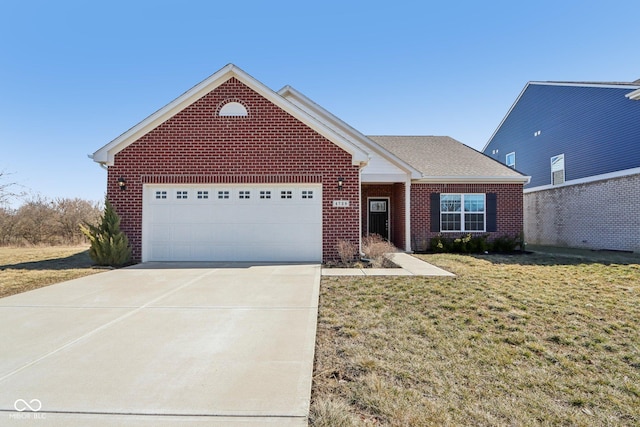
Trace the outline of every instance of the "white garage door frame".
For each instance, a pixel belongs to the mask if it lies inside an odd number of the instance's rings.
[[[321,262],[323,247],[322,213],[322,184],[274,184],[144,184],[143,189],[142,234],[142,261],[228,261]]]

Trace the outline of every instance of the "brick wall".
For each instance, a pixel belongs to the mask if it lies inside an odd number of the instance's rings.
[[[231,182],[281,182],[285,183],[318,182],[323,183],[323,259],[328,260],[337,257],[335,248],[337,240],[343,239],[358,243],[359,185],[358,167],[352,165],[350,155],[233,77],[208,94],[130,145],[115,156],[114,166],[109,168],[108,175],[107,196],[122,219],[121,228],[129,236],[135,261],[141,260],[142,184],[151,182],[176,183]],[[248,117],[219,117],[216,112],[228,101],[241,102],[249,111]],[[350,200],[349,208],[333,208],[332,200]],[[127,180],[127,191],[120,191],[116,181],[121,176]],[[337,189],[337,177],[345,178],[342,192]]]
[[[629,176],[526,193],[524,197],[525,215],[525,234],[527,242],[534,244],[601,249],[640,251],[640,216],[638,212],[640,208],[640,174]]]
[[[497,231],[489,233],[480,233],[489,235],[489,239],[505,235],[513,236],[523,231],[523,184],[411,184],[411,243],[413,251],[419,251],[427,249],[431,238],[440,233],[431,231],[431,216],[430,197],[431,193],[497,193]],[[446,232],[446,236],[454,236],[457,234]]]

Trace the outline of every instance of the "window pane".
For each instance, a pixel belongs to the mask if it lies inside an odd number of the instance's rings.
[[[441,195],[441,212],[460,212],[461,208],[461,195]]]
[[[465,214],[465,231],[484,231],[484,214],[479,214],[474,213],[470,214]]]
[[[465,195],[464,200],[465,212],[484,212],[484,195]]]
[[[458,213],[442,213],[441,216],[441,231],[461,231],[461,215]]]

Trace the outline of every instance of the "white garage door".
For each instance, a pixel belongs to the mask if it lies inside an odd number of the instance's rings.
[[[142,257],[144,261],[322,261],[322,198],[320,185],[213,185],[145,185],[143,202]]]

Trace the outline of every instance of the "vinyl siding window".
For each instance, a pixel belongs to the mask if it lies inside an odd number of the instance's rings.
[[[440,194],[440,230],[444,232],[484,232],[486,228],[485,223],[486,211],[485,194]]]
[[[557,185],[565,183],[565,167],[564,154],[561,154],[551,157],[550,161],[551,165],[551,185]]]
[[[516,161],[515,156],[515,152],[510,152],[512,153],[508,153],[505,157],[505,163],[507,166],[515,169]]]

